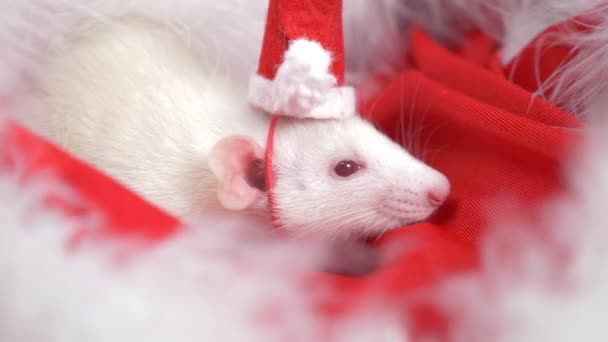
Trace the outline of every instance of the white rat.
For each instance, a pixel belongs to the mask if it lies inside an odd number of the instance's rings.
[[[177,34],[163,25],[130,19],[89,29],[85,36],[73,39],[62,48],[49,55],[43,72],[33,82],[29,108],[21,114],[22,122],[73,154],[91,163],[159,207],[185,220],[209,208],[235,213],[253,214],[263,219],[269,218],[263,178],[263,154],[270,117],[249,107],[246,101],[246,84],[232,77],[211,58],[200,55]],[[378,235],[389,229],[423,220],[433,213],[448,196],[450,185],[445,176],[417,159],[361,118],[354,117],[344,120],[280,120],[276,131],[274,152],[276,207],[281,226],[293,236],[316,236],[327,238]],[[258,56],[242,56],[254,59]]]

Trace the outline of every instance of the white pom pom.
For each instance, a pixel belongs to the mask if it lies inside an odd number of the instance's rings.
[[[312,74],[327,74],[329,70],[332,58],[331,53],[323,48],[319,43],[312,41],[301,39],[292,42],[284,57],[284,63],[282,67],[296,68],[302,71],[310,72]]]
[[[300,39],[292,42],[284,56],[284,62],[279,66],[274,81],[264,80],[257,76],[252,79],[250,91],[250,102],[255,105],[273,113],[303,118],[340,118],[354,114],[355,108],[355,101],[354,90],[348,87],[337,87],[337,79],[330,71],[332,59],[331,53],[323,48],[318,42]]]

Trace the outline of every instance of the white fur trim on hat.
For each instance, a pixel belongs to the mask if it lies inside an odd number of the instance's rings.
[[[355,90],[351,87],[337,87],[337,81],[334,75],[329,72],[331,61],[331,54],[318,43],[303,39],[293,40],[284,56],[284,61],[277,70],[274,80],[270,80],[260,75],[253,75],[249,85],[249,102],[255,107],[260,108],[270,113],[301,118],[311,118],[322,119],[341,118],[354,115],[356,110]]]

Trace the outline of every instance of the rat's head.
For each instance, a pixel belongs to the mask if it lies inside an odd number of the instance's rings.
[[[274,191],[276,208],[281,226],[296,236],[313,235],[332,237],[377,235],[389,229],[421,221],[427,218],[442,204],[449,194],[450,185],[446,177],[417,159],[361,118],[354,117],[343,120],[302,120],[280,119],[275,135],[274,166]],[[250,138],[233,136],[224,139],[217,144],[210,157],[210,167],[220,178],[218,198],[226,208],[237,210],[266,206],[265,186],[263,179],[263,148]]]

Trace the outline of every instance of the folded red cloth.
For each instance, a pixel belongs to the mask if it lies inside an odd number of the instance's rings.
[[[378,95],[361,104],[361,113],[375,123],[386,133],[411,148],[412,152],[448,176],[452,183],[452,192],[448,202],[430,222],[395,230],[382,238],[380,245],[402,240],[406,247],[399,258],[363,279],[333,279],[341,295],[348,296],[342,302],[353,302],[356,298],[373,296],[391,303],[412,296],[414,291],[427,288],[453,274],[474,270],[479,259],[478,244],[494,220],[514,218],[533,222],[537,205],[542,201],[564,190],[560,164],[578,139],[573,129],[581,128],[581,123],[572,116],[531,93],[530,72],[538,60],[529,54],[533,47],[525,48],[517,66],[511,65],[501,68],[497,56],[497,45],[483,34],[475,33],[456,51],[451,51],[439,45],[422,31],[415,28],[412,32],[409,58],[412,68],[403,72],[385,85]],[[446,324],[437,313],[423,303],[415,308],[414,334],[425,334],[431,330],[435,333]],[[546,58],[553,65],[567,57],[562,48],[556,47],[540,56],[541,65]],[[522,84],[508,81],[512,73]],[[412,238],[415,244],[405,244]]]
[[[481,34],[475,33],[457,50],[448,50],[435,42],[420,29],[412,32],[409,56],[412,67],[393,79],[374,97],[360,104],[361,113],[375,123],[385,132],[408,147],[417,155],[448,176],[452,184],[452,193],[447,203],[430,222],[394,230],[377,242],[380,246],[401,241],[415,243],[406,245],[399,256],[373,274],[358,279],[321,274],[316,279],[336,289],[336,295],[325,308],[333,310],[346,308],[364,297],[373,296],[390,300],[405,299],[415,289],[426,288],[452,274],[474,269],[478,261],[478,244],[495,217],[510,218],[515,214],[507,199],[530,211],[518,210],[517,217],[533,217],[534,208],[540,201],[563,190],[560,168],[561,159],[577,137],[571,131],[581,125],[576,119],[547,102],[532,95],[533,87],[529,73],[535,60],[525,49],[516,66],[500,67],[494,42]],[[2,132],[0,159],[5,167],[27,170],[26,174],[46,172],[76,189],[86,199],[86,204],[61,201],[61,207],[77,216],[83,209],[103,211],[107,219],[107,235],[119,238],[134,234],[155,241],[165,238],[175,230],[178,222],[96,170],[15,124],[9,124]],[[414,332],[437,330],[443,323],[433,311],[418,305]],[[557,60],[566,58],[562,48],[545,52],[541,60]],[[511,73],[515,82],[509,82]]]

